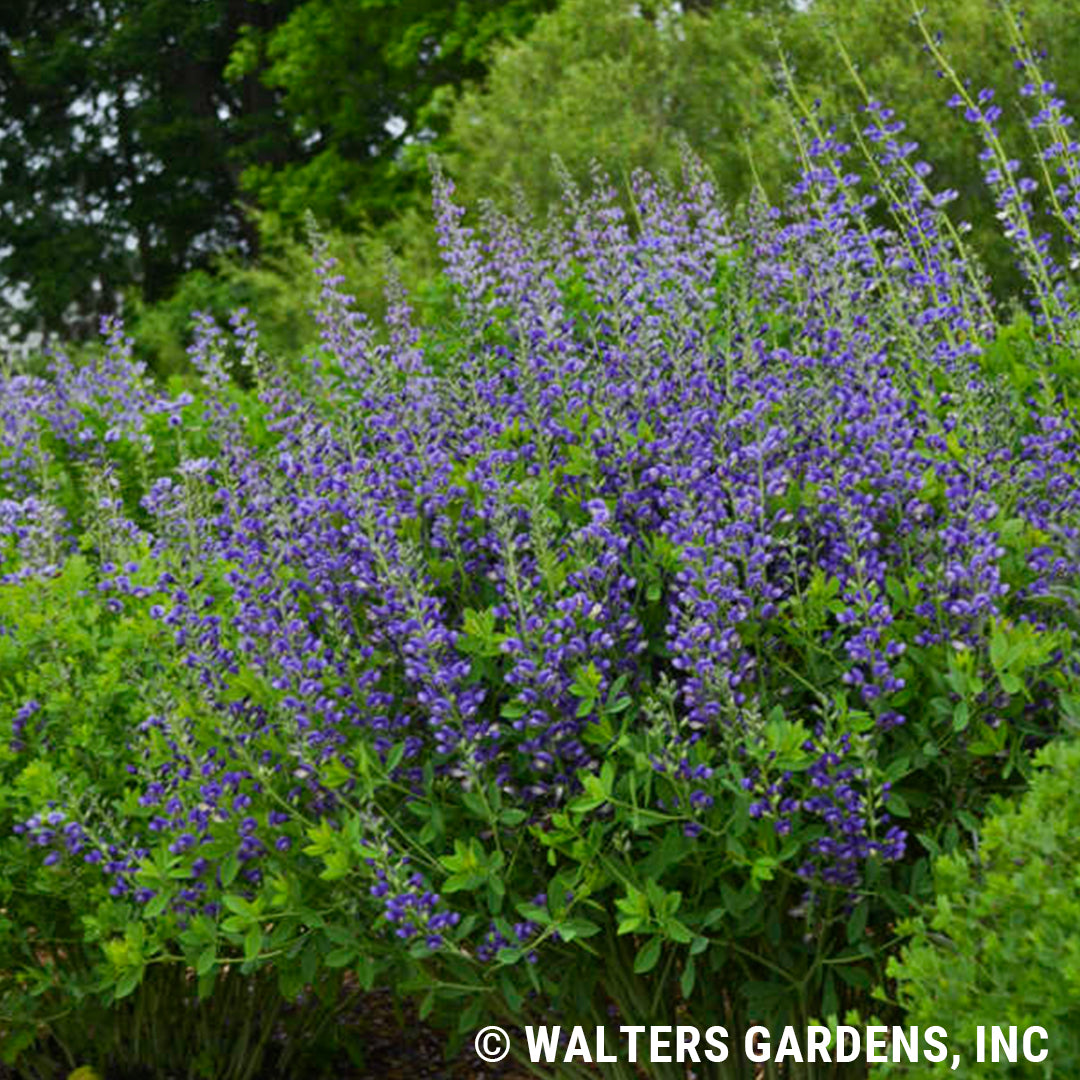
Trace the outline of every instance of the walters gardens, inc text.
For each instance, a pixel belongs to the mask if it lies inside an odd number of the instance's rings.
[[[795,1028],[788,1026],[775,1035],[762,1025],[749,1028],[740,1044],[731,1040],[725,1027],[623,1025],[616,1029],[574,1027],[566,1029],[555,1025],[523,1028],[524,1048],[531,1063],[676,1063],[724,1062],[736,1052],[753,1062],[848,1063],[863,1059],[868,1063],[946,1063],[954,1071],[960,1064],[961,1056],[948,1050],[948,1032],[941,1026],[924,1027],[871,1026],[861,1029],[852,1026]],[[975,1060],[981,1063],[1041,1062],[1049,1056],[1048,1037],[1045,1028],[1034,1026],[1021,1030],[1016,1027],[977,1026]],[[501,1027],[487,1026],[474,1037],[474,1050],[483,1061],[496,1062],[506,1058],[512,1049],[511,1035]]]

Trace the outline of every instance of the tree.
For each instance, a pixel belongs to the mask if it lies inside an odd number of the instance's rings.
[[[556,154],[574,177],[584,180],[594,158],[621,184],[636,167],[677,172],[683,138],[711,165],[725,194],[734,199],[747,192],[752,182],[752,161],[775,194],[795,165],[784,139],[786,123],[770,66],[775,60],[773,20],[743,4],[718,6],[707,14],[680,14],[670,4],[638,5],[625,0],[564,0],[557,11],[542,18],[527,39],[499,48],[486,83],[466,89],[456,102],[448,132],[448,167],[469,202],[482,195],[509,202],[518,187],[538,212],[559,198],[560,182],[551,158]]]
[[[386,221],[400,210],[402,199],[419,192],[426,198],[425,152],[445,130],[447,91],[467,80],[482,79],[493,43],[527,33],[538,14],[553,8],[556,0],[331,0],[305,0],[284,21],[265,32],[246,31],[234,51],[229,71],[235,76],[259,71],[263,83],[277,91],[302,152],[288,161],[248,168],[243,185],[264,208],[273,209],[293,223],[308,209],[328,225],[351,226]]]
[[[9,0],[0,11],[0,115],[4,116],[0,163],[0,280],[26,284],[33,316],[55,329],[73,312],[84,329],[117,303],[117,291],[134,285],[149,303],[168,295],[183,272],[211,265],[217,252],[255,253],[260,238],[251,214],[256,208],[296,224],[303,210],[312,209],[329,227],[387,219],[422,178],[421,170],[401,170],[395,162],[405,140],[423,141],[439,131],[438,94],[455,80],[482,76],[489,43],[505,34],[523,32],[555,0],[451,0],[435,5],[416,0],[64,0],[44,5],[34,0]]]
[[[803,100],[819,102],[820,116],[847,138],[862,124],[864,98],[842,59],[843,46],[870,94],[891,106],[908,125],[904,137],[920,141],[919,157],[932,165],[935,190],[955,189],[954,219],[972,224],[971,240],[1005,297],[1018,291],[1021,280],[986,193],[976,134],[947,103],[954,90],[939,79],[905,0],[819,0],[791,6],[766,0],[702,4],[672,17],[670,4],[607,0],[566,0],[524,40],[499,48],[485,84],[467,88],[457,97],[448,131],[449,168],[468,202],[486,194],[508,203],[519,186],[537,211],[558,198],[559,182],[550,159],[556,153],[576,177],[583,178],[594,158],[620,182],[636,167],[676,169],[680,135],[712,166],[725,197],[736,202],[758,181],[777,199],[798,168],[778,61],[783,50]],[[982,0],[929,0],[926,17],[956,68],[975,88],[994,87],[1005,110],[1000,122],[1003,138],[1020,159],[1032,151],[1001,11]],[[1025,5],[1024,26],[1029,41],[1047,49],[1047,70],[1074,111],[1080,109],[1080,69],[1067,63],[1080,47],[1076,2],[1032,0]],[[856,151],[851,169],[861,171]]]
[[[6,280],[27,282],[34,313],[53,327],[73,308],[84,317],[114,307],[116,289],[135,282],[149,300],[164,296],[180,273],[225,247],[253,246],[256,239],[237,201],[241,154],[277,155],[289,142],[270,93],[253,78],[227,85],[220,76],[238,31],[238,18],[251,16],[245,0],[210,0],[204,4],[171,0],[75,0],[49,5],[13,0],[0,12],[0,102],[6,126],[0,152],[1,248],[8,248],[1,267]],[[279,19],[284,1],[257,7],[259,17]],[[253,126],[263,134],[260,143],[241,146]]]

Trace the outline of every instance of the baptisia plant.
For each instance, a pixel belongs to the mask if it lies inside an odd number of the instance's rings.
[[[803,1024],[867,1001],[904,919],[929,891],[928,856],[957,847],[991,797],[1022,785],[1030,754],[1076,712],[1072,606],[1060,589],[1078,572],[1077,425],[1045,366],[1025,377],[1026,399],[994,369],[995,312],[924,165],[889,109],[871,100],[859,132],[870,180],[859,177],[850,149],[809,110],[797,132],[806,172],[785,206],[728,217],[702,168],[688,155],[682,185],[635,174],[631,213],[599,172],[585,191],[566,178],[564,207],[541,225],[482,206],[473,225],[437,167],[433,200],[446,269],[444,304],[428,326],[391,283],[384,326],[357,312],[321,252],[320,353],[295,364],[263,355],[253,320],[240,312],[229,329],[200,318],[190,356],[199,381],[172,395],[146,384],[116,324],[100,363],[5,382],[5,588],[20,597],[73,570],[112,620],[135,620],[158,650],[120,724],[101,729],[115,766],[91,784],[81,758],[41,776],[41,762],[70,739],[69,718],[48,705],[44,660],[26,660],[2,690],[15,717],[5,776],[20,778],[5,810],[39,861],[30,876],[43,892],[65,874],[107,1003],[135,994],[158,969],[189,969],[203,998],[236,974],[272,979],[288,1001],[337,971],[359,987],[393,986],[464,1035],[485,1022],[724,1025],[736,1045],[752,1022]],[[17,650],[26,632],[16,604],[5,607],[4,649]],[[734,1053],[716,1075],[750,1077],[753,1066]],[[1053,326],[1051,318],[1027,339],[1035,362]]]

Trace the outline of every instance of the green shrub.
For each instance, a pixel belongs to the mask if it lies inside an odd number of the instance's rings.
[[[899,960],[889,965],[910,1024],[939,1024],[949,1030],[951,1047],[961,1054],[963,1078],[1040,1076],[1074,1077],[1080,1066],[1080,742],[1058,741],[1042,749],[1036,760],[1043,767],[1024,796],[986,819],[976,851],[942,855],[935,865],[937,900],[933,911],[915,922],[915,936]],[[1036,1042],[1033,1048],[1050,1050],[1044,1066],[1020,1062],[1015,1065],[976,1062],[976,1025],[1025,1028],[1038,1025],[1048,1032],[1048,1043]]]

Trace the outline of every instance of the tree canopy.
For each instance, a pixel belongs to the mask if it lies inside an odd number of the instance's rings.
[[[166,296],[184,271],[209,264],[216,251],[254,252],[259,239],[249,213],[255,208],[297,218],[307,208],[339,227],[386,219],[416,179],[398,165],[403,141],[431,139],[440,129],[439,93],[447,85],[482,76],[488,45],[499,37],[526,31],[535,16],[555,0],[497,0],[430,5],[417,0],[70,0],[44,6],[29,0],[13,0],[0,10],[0,104],[4,137],[0,146],[0,280],[26,284],[34,318],[56,327],[70,308],[85,317],[114,306],[116,289],[135,284],[149,302]]]
[[[24,285],[32,320],[53,329],[75,314],[85,330],[125,292],[153,305],[175,294],[184,273],[214,273],[222,252],[250,261],[268,240],[295,236],[307,210],[329,229],[401,237],[428,194],[427,155],[437,149],[467,196],[509,201],[519,189],[540,214],[559,196],[554,156],[581,179],[596,160],[622,184],[636,167],[674,170],[684,138],[709,163],[730,202],[745,196],[755,182],[777,196],[796,168],[777,70],[782,49],[802,95],[849,133],[864,99],[838,48],[842,42],[868,92],[892,105],[935,168],[935,183],[957,191],[956,216],[972,220],[977,247],[1006,284],[1010,257],[992,216],[981,208],[982,173],[975,136],[945,104],[948,96],[902,1],[681,0],[298,0],[7,0],[0,16],[0,286]],[[977,87],[1015,88],[1012,59],[996,12],[982,0],[932,0],[926,13],[957,69]],[[1080,71],[1067,65],[1080,40],[1074,4],[1029,0],[1024,29],[1034,46],[1049,46],[1047,66],[1065,100],[1080,101]],[[1001,117],[1003,138],[1020,152],[1028,146],[1025,117],[1014,108]]]
[[[182,271],[199,264],[214,250],[254,244],[254,235],[236,199],[243,155],[272,158],[287,153],[291,141],[273,97],[254,76],[228,83],[221,77],[243,19],[279,19],[284,3],[248,4],[238,0],[176,3],[168,0],[73,0],[51,5],[15,0],[1,11],[0,105],[5,136],[0,147],[0,196],[3,200],[0,245],[9,248],[1,269],[6,280],[27,282],[35,314],[54,326],[72,305],[84,312],[111,308],[115,289],[136,282],[151,300],[165,294]]]

